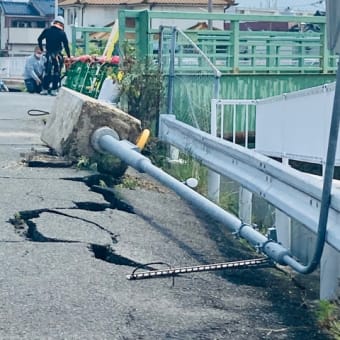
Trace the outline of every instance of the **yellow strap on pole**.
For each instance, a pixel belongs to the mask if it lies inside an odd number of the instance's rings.
[[[150,136],[150,130],[146,129],[144,129],[138,138],[136,144],[136,145],[141,151],[144,148]]]

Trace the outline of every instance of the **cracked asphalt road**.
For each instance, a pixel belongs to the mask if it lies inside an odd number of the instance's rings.
[[[119,196],[132,210],[112,206],[101,193],[92,190],[78,179],[92,174],[72,168],[29,168],[22,162],[24,154],[33,148],[41,153],[47,150],[40,140],[40,132],[43,127],[43,117],[27,116],[27,109],[50,110],[55,98],[23,93],[0,93],[0,217],[0,256],[2,264],[0,275],[0,339],[217,339],[328,339],[318,328],[312,308],[318,295],[317,289],[297,285],[286,275],[276,269],[257,269],[229,272],[223,271],[180,275],[173,282],[171,278],[130,281],[126,278],[137,265],[153,262],[164,262],[177,267],[230,261],[258,257],[218,225],[189,206],[169,190],[156,184],[134,190],[115,188]],[[153,180],[130,169],[130,174],[147,182]]]

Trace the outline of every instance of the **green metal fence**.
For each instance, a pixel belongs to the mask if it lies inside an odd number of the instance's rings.
[[[336,73],[336,56],[327,49],[326,24],[325,17],[317,16],[247,15],[205,13],[189,13],[121,10],[119,16],[120,45],[128,41],[135,46],[139,58],[150,57],[155,57],[159,37],[160,23],[167,26],[167,23],[195,21],[199,22],[211,20],[218,25],[224,27],[224,30],[183,30],[210,58],[223,73],[321,73]],[[297,25],[302,27],[309,23],[319,28],[317,32],[287,32],[269,30],[257,31],[242,30],[245,22],[262,22],[288,23],[292,26]],[[185,73],[204,71],[201,67],[201,60],[185,42],[178,41],[176,48],[177,62]]]
[[[71,49],[71,53],[74,57],[77,53],[77,49],[81,47],[83,54],[89,54],[90,52],[90,36],[92,33],[101,32],[111,32],[112,28],[110,27],[80,27],[72,26],[71,29],[72,42]]]
[[[119,15],[119,44],[121,54],[126,43],[135,48],[136,56],[141,60],[147,57],[152,58],[156,64],[160,62],[159,53],[162,48],[162,64],[166,84],[169,76],[170,62],[170,39],[159,42],[161,27],[177,25],[189,27],[195,22],[206,22],[211,19],[214,26],[224,27],[224,30],[201,30],[187,29],[183,30],[221,72],[220,87],[220,99],[260,99],[311,87],[334,81],[336,72],[337,56],[327,49],[326,20],[322,16],[245,15],[209,13],[191,13],[120,10]],[[186,40],[177,36],[175,51],[175,85],[173,111],[178,119],[189,120],[188,113],[195,111],[195,115],[201,120],[198,125],[206,126],[209,119],[210,101],[213,97],[212,78],[209,74],[209,66]],[[291,26],[296,25],[301,28],[298,32],[268,30],[252,31],[244,29],[245,23],[270,22],[275,23],[287,23]],[[84,53],[88,53],[88,37],[91,31],[108,31],[108,28],[75,28],[73,35],[83,34],[82,42],[85,47]],[[302,28],[311,23],[318,28],[317,32],[304,32]],[[255,124],[255,115],[250,118],[249,129],[253,131]]]
[[[171,45],[171,36],[159,41],[162,28],[175,24],[179,26],[187,25],[188,28],[195,21],[199,22],[213,20],[213,26],[223,26],[225,30],[183,30],[221,72],[220,87],[220,99],[261,99],[334,81],[335,77],[337,57],[327,49],[326,24],[325,17],[309,16],[270,16],[205,13],[179,13],[144,11],[119,11],[120,33],[120,45],[128,42],[135,47],[137,57],[141,59],[146,57],[153,58],[156,64],[161,62],[165,77],[173,77],[175,85],[172,110],[178,119],[208,130],[210,119],[210,102],[213,97],[213,78],[208,64],[189,42],[180,36],[176,37],[174,74],[170,75]],[[288,23],[292,26],[296,25],[302,29],[297,32],[268,30],[258,31],[244,30],[245,23],[268,22]],[[317,32],[303,32],[302,28],[309,23],[319,28]],[[249,131],[255,130],[255,115],[251,114],[249,124]],[[243,131],[241,123],[236,130]]]
[[[207,13],[189,13],[148,11],[148,10],[139,11],[121,10],[119,14],[119,44],[121,48],[127,41],[136,48],[137,56],[141,58],[148,56],[156,59],[158,50],[160,26],[176,22],[183,26],[185,22],[202,22],[210,20],[226,29],[220,30],[193,30],[188,29],[184,31],[200,48],[223,73],[320,73],[324,74],[335,73],[337,57],[327,49],[326,24],[325,17],[320,16],[246,15]],[[243,30],[244,23],[262,22],[287,23],[291,26],[296,25],[302,27],[309,23],[319,28],[317,32],[288,32],[267,30],[257,31]],[[199,56],[195,56],[193,49],[184,41],[178,41],[176,48],[177,63],[181,66],[183,72],[189,73],[201,70],[201,61]],[[75,55],[77,47],[82,46],[84,54],[89,54],[90,34],[97,32],[111,32],[111,27],[78,27],[72,26],[72,54]]]

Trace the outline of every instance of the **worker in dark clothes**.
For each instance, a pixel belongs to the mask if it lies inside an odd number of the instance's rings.
[[[43,30],[43,31],[38,38],[38,44],[43,52],[43,40],[47,41],[46,42],[46,51],[45,55],[46,59],[45,70],[45,75],[43,79],[42,88],[44,89],[39,93],[43,95],[48,95],[50,88],[51,83],[52,87],[50,94],[55,96],[59,87],[61,86],[61,72],[64,62],[62,52],[63,48],[70,59],[70,52],[68,40],[66,33],[64,31],[64,18],[61,16],[57,16],[52,23],[52,26]]]

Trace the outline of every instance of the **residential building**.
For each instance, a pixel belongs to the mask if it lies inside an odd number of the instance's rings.
[[[59,7],[63,9],[65,17],[66,31],[70,35],[70,27],[73,25],[83,27],[89,27],[94,26],[103,27],[114,21],[118,16],[119,9],[143,10],[147,9],[157,11],[194,12],[206,12],[211,9],[211,11],[216,12],[223,13],[226,9],[235,4],[235,0],[211,0],[212,7],[208,9],[209,0],[60,0]],[[176,25],[180,22],[155,22],[154,26],[165,25]],[[186,27],[179,28],[187,28],[196,24],[198,22],[189,21],[185,23]]]
[[[40,0],[18,1],[0,1],[0,56],[22,56],[31,54],[35,45],[37,45],[37,38],[43,29],[44,28],[49,26],[54,16],[54,0]]]

